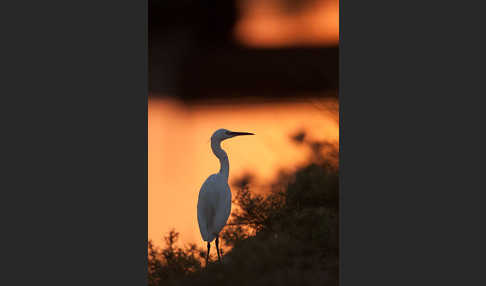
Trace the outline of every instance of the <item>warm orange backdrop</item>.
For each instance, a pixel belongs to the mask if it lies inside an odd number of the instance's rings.
[[[148,115],[148,221],[149,238],[157,244],[162,244],[162,237],[173,227],[181,233],[182,243],[195,242],[202,245],[197,223],[196,209],[198,192],[205,179],[211,174],[219,171],[219,163],[210,150],[209,138],[216,129],[224,128],[236,131],[255,132],[256,136],[243,136],[224,141],[222,145],[228,154],[230,162],[230,181],[247,170],[257,174],[258,182],[263,184],[271,179],[280,168],[292,168],[306,161],[307,151],[289,141],[289,135],[303,128],[309,131],[312,137],[318,139],[327,139],[337,143],[339,135],[338,124],[338,114],[329,110],[337,108],[336,100],[321,101],[309,100],[301,102],[251,105],[186,106],[174,100],[150,98],[149,102]]]
[[[319,0],[309,1],[302,8],[294,5],[299,1],[294,1],[293,7],[286,3],[290,3],[290,1],[275,0],[243,0],[239,2],[240,18],[235,27],[235,35],[238,42],[247,46],[262,47],[305,46],[310,46],[337,45],[339,40],[339,0]]]

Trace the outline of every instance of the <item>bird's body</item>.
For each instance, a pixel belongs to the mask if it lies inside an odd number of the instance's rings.
[[[228,183],[229,169],[229,161],[226,152],[222,149],[220,145],[223,140],[240,135],[253,135],[252,133],[240,132],[234,132],[224,129],[219,129],[211,136],[211,147],[213,152],[220,162],[221,167],[218,173],[210,175],[203,184],[199,193],[197,208],[197,215],[200,232],[203,240],[207,242],[208,248],[208,254],[206,260],[208,259],[210,246],[210,242],[216,239],[216,246],[218,254],[218,258],[220,258],[218,243],[220,230],[225,226],[231,212],[231,191]]]
[[[200,230],[203,240],[209,242],[213,241],[225,225],[229,217],[231,210],[231,191],[226,178],[218,173],[210,176],[203,184],[200,191],[198,201],[198,219]]]

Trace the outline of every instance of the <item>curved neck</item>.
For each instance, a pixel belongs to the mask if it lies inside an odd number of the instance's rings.
[[[220,145],[221,141],[215,141],[211,140],[211,147],[213,152],[220,162],[220,169],[219,173],[223,175],[227,178],[228,178],[229,172],[229,161],[226,152],[222,149]]]

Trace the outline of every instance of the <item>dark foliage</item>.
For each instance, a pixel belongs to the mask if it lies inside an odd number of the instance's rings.
[[[233,210],[229,223],[222,231],[221,237],[226,247],[231,247],[230,251],[223,256],[223,263],[212,262],[203,269],[201,262],[205,254],[204,249],[198,249],[193,245],[184,250],[173,247],[178,235],[173,230],[166,238],[166,248],[162,250],[154,250],[153,244],[149,243],[149,277],[150,285],[291,285],[338,285],[338,219],[339,197],[338,172],[336,167],[338,152],[332,144],[307,140],[304,132],[292,137],[299,144],[306,144],[312,151],[309,163],[293,172],[281,172],[273,184],[262,194],[251,193],[250,186],[253,178],[248,173],[234,182],[234,202],[238,207]]]
[[[175,282],[180,279],[191,275],[191,274],[201,270],[202,268],[200,257],[204,257],[204,250],[197,248],[195,244],[191,244],[185,249],[174,246],[178,239],[179,235],[175,230],[171,230],[168,235],[164,238],[167,246],[161,250],[155,247],[150,240],[148,244],[148,277],[149,285],[155,286]]]

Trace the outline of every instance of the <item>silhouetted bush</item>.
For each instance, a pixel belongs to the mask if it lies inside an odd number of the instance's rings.
[[[172,229],[165,238],[166,247],[162,250],[155,247],[151,241],[148,242],[148,275],[149,285],[165,285],[169,282],[175,282],[179,279],[186,277],[201,270],[202,266],[200,257],[204,257],[205,253],[203,249],[197,248],[196,244],[191,244],[185,249],[174,246],[179,237],[179,233]]]
[[[233,183],[234,202],[237,206],[233,211],[227,226],[222,230],[221,237],[226,247],[231,247],[230,251],[223,256],[223,263],[212,262],[204,269],[201,262],[206,250],[196,248],[194,244],[185,250],[173,247],[178,235],[173,230],[166,238],[166,248],[157,252],[149,241],[149,277],[150,285],[280,285],[338,285],[338,258],[339,248],[338,229],[339,191],[337,161],[339,152],[333,144],[308,140],[306,134],[302,132],[292,137],[299,144],[306,144],[312,152],[308,164],[299,168],[294,172],[282,172],[263,194],[252,193],[250,187],[253,177],[249,174],[244,175]]]

